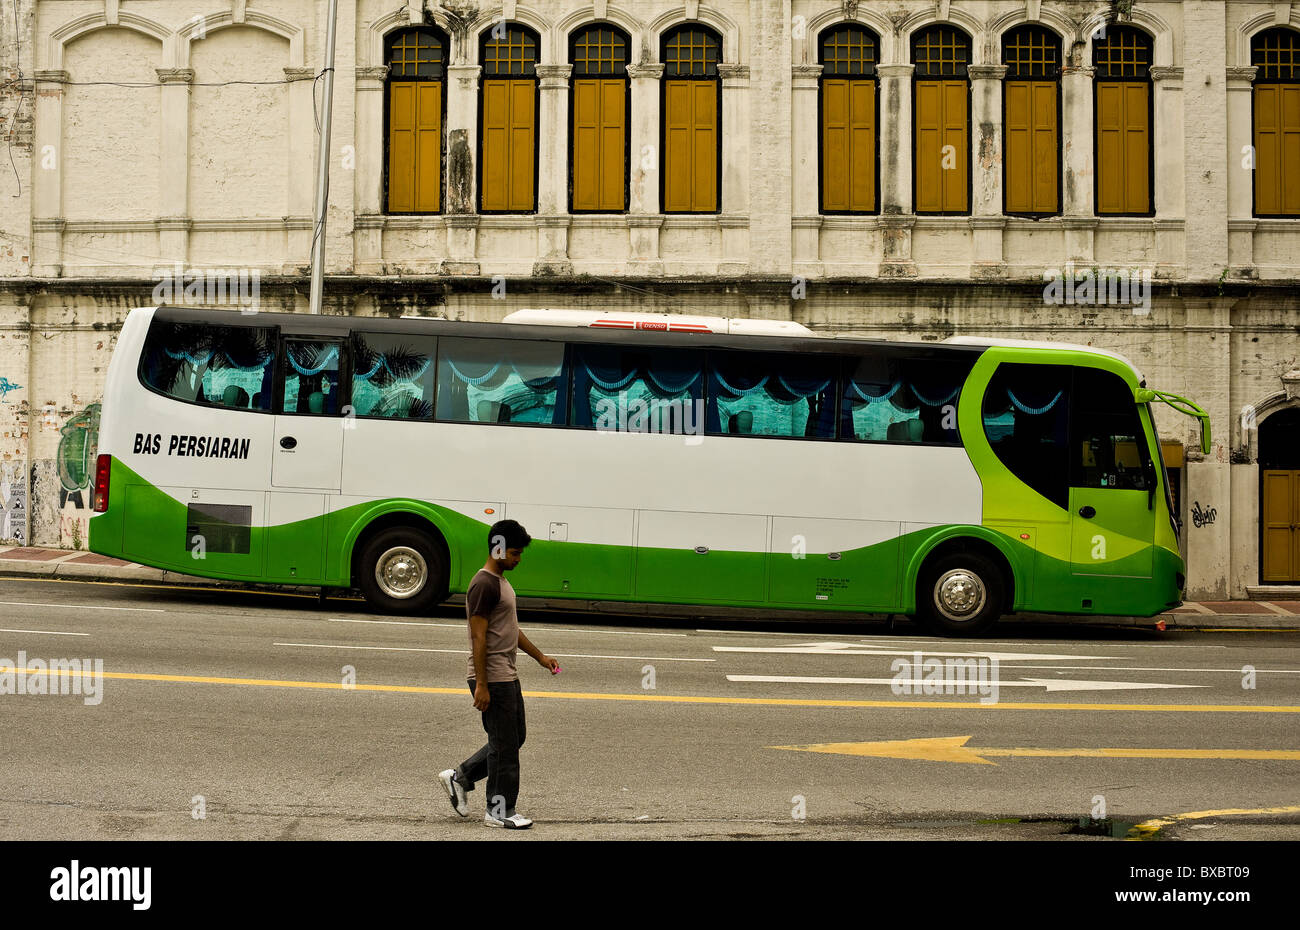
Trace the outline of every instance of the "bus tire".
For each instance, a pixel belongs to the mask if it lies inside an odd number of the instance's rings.
[[[447,597],[448,569],[445,554],[429,534],[416,528],[397,526],[379,532],[365,544],[360,553],[359,586],[367,602],[377,610],[386,613],[406,615],[424,613]]]
[[[946,636],[976,636],[989,630],[1002,615],[1005,593],[1003,577],[997,566],[984,556],[974,553],[953,553],[939,558],[924,567],[918,579],[916,620],[929,632]]]

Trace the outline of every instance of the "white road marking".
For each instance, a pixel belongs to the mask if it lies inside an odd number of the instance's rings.
[[[30,634],[53,635],[66,635],[89,636],[90,634],[82,632],[46,631],[37,630],[15,629],[0,629],[0,633],[17,633]]]
[[[871,648],[851,643],[832,642],[793,644],[788,646],[770,647],[712,646],[713,650],[719,652],[745,653],[862,656],[876,655],[885,656],[905,656],[910,657],[919,652],[926,656],[976,656],[1005,661],[1034,660],[1105,659],[1122,658],[1111,656],[1090,656],[1084,655],[995,652],[983,650],[939,651],[917,649]]]
[[[440,649],[416,647],[367,646],[343,644],[311,644],[274,642],[275,646],[386,651],[399,651],[455,654],[468,655],[468,649]],[[635,656],[625,655],[600,655],[578,654],[546,653],[552,657],[559,658],[626,659],[683,662],[716,662],[716,659]]]
[[[15,606],[23,606],[76,609],[110,610],[146,612],[167,612],[163,609],[155,608],[119,607],[96,605],[82,605],[55,603],[25,602],[18,602],[0,601],[0,605]]]
[[[570,628],[554,628],[536,627],[529,625],[521,625],[521,629],[528,631],[555,632],[574,632],[591,633],[601,635],[628,635],[674,637],[686,637],[690,634],[637,631],[611,630],[593,630]],[[330,618],[329,622],[346,622],[380,624],[406,626],[423,626],[453,628],[462,630],[466,629],[466,623],[442,623],[419,621],[392,621],[334,618]]]
[[[1213,668],[1175,667],[1153,667],[1123,666],[1117,667],[1083,666],[1031,665],[1016,665],[1015,669],[1080,670],[1154,671],[1171,672],[1205,672],[1243,674],[1243,668],[1225,668],[1219,669]],[[1300,670],[1278,669],[1266,669],[1256,668],[1255,672],[1264,673],[1300,674]]]
[[[1047,691],[1104,691],[1119,690],[1204,688],[1208,686],[1177,684],[1074,680],[1034,679],[1025,679],[1020,681],[997,681],[997,688],[1014,687],[1043,688]],[[922,693],[926,681],[922,679],[811,677],[783,676],[744,676],[728,675],[726,680],[734,682],[794,683],[809,684],[878,684],[908,686],[913,693]],[[974,693],[981,683],[972,679],[963,683],[967,693]],[[984,686],[991,689],[991,684]]]

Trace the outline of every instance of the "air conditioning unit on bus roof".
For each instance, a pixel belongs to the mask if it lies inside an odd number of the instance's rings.
[[[621,330],[631,330],[696,333],[792,336],[817,336],[815,332],[796,322],[632,312],[610,312],[538,308],[518,310],[506,316],[502,322],[512,324],[545,325]]]

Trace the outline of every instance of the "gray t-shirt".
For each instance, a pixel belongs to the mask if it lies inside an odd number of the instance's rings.
[[[491,682],[517,681],[516,660],[519,630],[517,618],[515,593],[509,582],[485,569],[480,569],[471,581],[466,597],[467,622],[474,615],[486,617],[488,622],[485,640],[486,681]],[[473,633],[469,630],[470,652],[467,664],[467,679],[476,678],[473,653]]]

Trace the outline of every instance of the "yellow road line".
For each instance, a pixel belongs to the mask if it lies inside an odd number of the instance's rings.
[[[760,698],[718,696],[588,692],[523,691],[526,697],[602,701],[626,701],[656,703],[815,707],[1024,710],[1036,711],[1059,710],[1245,713],[1300,714],[1300,705],[1185,705],[1077,703],[1016,703],[982,704],[978,702],[936,701],[892,701]],[[468,688],[363,684],[347,685],[335,682],[118,672],[103,672],[104,679],[182,683],[202,683],[313,689],[432,694],[468,694]],[[76,675],[94,674],[61,668],[57,674]],[[0,672],[13,672],[13,666],[0,666]]]
[[[1192,812],[1151,819],[1134,825],[1124,839],[1131,841],[1140,841],[1154,838],[1160,830],[1175,823],[1214,817],[1289,813],[1300,813],[1300,807],[1292,806],[1256,809],[1228,809]]]
[[[768,746],[772,749],[869,757],[974,764],[997,765],[984,757],[1012,757],[1016,756],[1062,758],[1074,757],[1107,758],[1289,760],[1300,761],[1300,750],[1278,749],[1197,749],[1167,748],[993,748],[967,746],[969,736],[817,744],[797,746]]]

